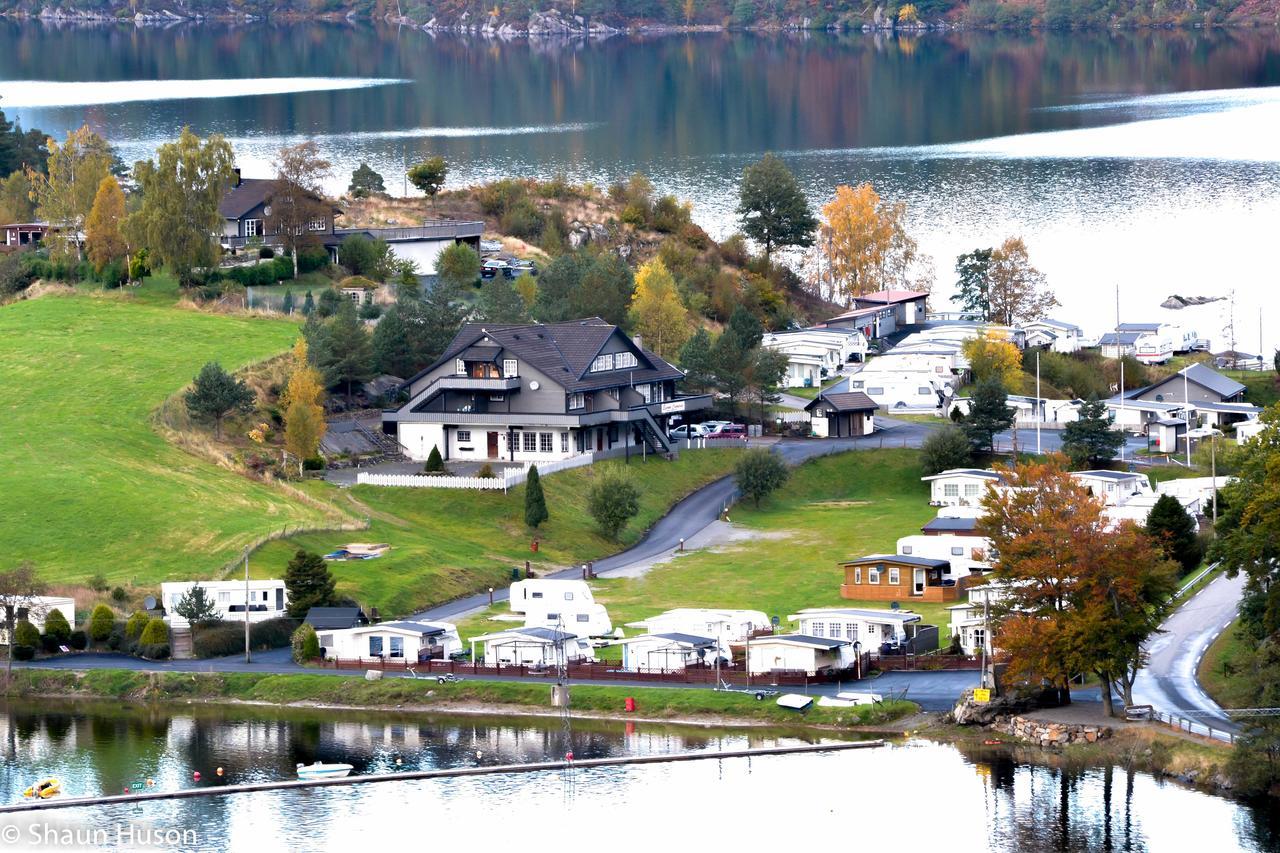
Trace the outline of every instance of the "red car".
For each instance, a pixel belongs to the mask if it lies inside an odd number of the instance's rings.
[[[733,439],[746,441],[747,437],[747,431],[745,426],[741,424],[722,424],[705,437],[709,440],[716,440]]]

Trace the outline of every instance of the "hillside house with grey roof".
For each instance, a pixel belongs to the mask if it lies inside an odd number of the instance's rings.
[[[543,463],[585,454],[601,456],[629,453],[670,453],[677,450],[666,434],[672,420],[710,406],[710,395],[684,396],[676,391],[684,372],[647,350],[615,326],[597,317],[552,324],[467,324],[459,331],[440,359],[406,382],[408,401],[399,408],[383,412],[383,432],[395,435],[405,455],[423,461],[436,446],[445,460],[489,460],[520,463]]]

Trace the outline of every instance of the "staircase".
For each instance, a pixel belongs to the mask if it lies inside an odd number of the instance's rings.
[[[171,658],[176,659],[190,659],[194,657],[191,631],[190,627],[172,627],[171,632]]]
[[[674,458],[677,452],[665,433],[659,426],[647,409],[640,409],[644,417],[638,423],[640,430],[641,436],[649,452],[664,456],[669,459]]]
[[[369,428],[362,422],[357,420],[353,422],[355,431],[379,451],[380,461],[401,462],[408,461],[396,439],[384,433],[380,430],[373,430]]]

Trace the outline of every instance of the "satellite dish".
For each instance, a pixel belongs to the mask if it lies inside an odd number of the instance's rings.
[[[895,600],[890,602],[890,609],[895,611],[900,609],[900,603]]]
[[[537,391],[540,387],[540,383],[536,380],[534,380],[529,383],[530,390]]]
[[[154,596],[149,595],[145,597],[143,602],[145,610],[155,610],[157,602]]]
[[[942,393],[945,397],[949,397],[954,396],[955,392],[951,386],[944,386]]]
[[[774,615],[770,617],[771,624],[775,627],[779,625],[781,621],[779,616]]]

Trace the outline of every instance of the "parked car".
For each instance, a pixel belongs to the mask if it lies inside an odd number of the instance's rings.
[[[667,434],[670,440],[681,440],[701,438],[707,436],[707,431],[701,424],[690,424],[675,427],[669,430]]]
[[[747,431],[745,426],[741,424],[726,423],[728,424],[722,424],[705,437],[709,439],[722,440],[733,439],[746,441],[747,437]]]
[[[700,424],[707,434],[713,432],[720,427],[725,425],[729,425],[732,422],[719,420],[714,420],[710,421],[705,421]]]

